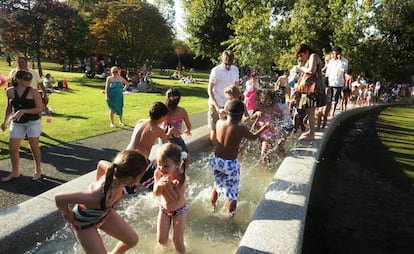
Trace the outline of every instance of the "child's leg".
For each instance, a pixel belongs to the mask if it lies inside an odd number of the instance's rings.
[[[184,236],[185,227],[186,225],[187,214],[185,211],[185,213],[178,215],[173,218],[173,240],[175,247],[176,251],[179,253],[185,253]]]
[[[227,215],[231,217],[233,217],[235,213],[237,206],[237,200],[228,200],[227,203]]]
[[[158,215],[157,230],[157,242],[162,245],[167,245],[169,240],[169,232],[171,224],[171,218],[162,212],[160,208],[160,210]]]
[[[266,164],[269,163],[268,153],[270,145],[267,141],[262,141],[261,144],[261,159],[262,163]]]
[[[215,187],[214,186],[211,192],[211,204],[213,208],[213,210],[215,210],[217,205],[218,194]]]
[[[122,217],[113,210],[112,210],[105,222],[101,227],[102,230],[108,234],[119,240],[119,241],[111,253],[123,253],[137,244],[139,240],[138,234],[136,232]],[[89,252],[92,253],[102,253],[100,252]]]
[[[95,227],[91,227],[91,228],[83,230],[73,230],[74,235],[75,237],[81,245],[85,252],[86,253],[107,253],[103,242],[99,233]]]

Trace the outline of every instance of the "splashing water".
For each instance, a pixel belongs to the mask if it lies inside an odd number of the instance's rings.
[[[283,158],[275,153],[274,149],[270,151],[272,159],[268,166],[262,165],[260,161],[260,151],[258,142],[243,142],[244,154],[239,158],[241,165],[241,178],[238,204],[235,216],[230,220],[225,217],[225,198],[219,197],[217,210],[213,214],[210,202],[210,194],[214,180],[210,165],[210,155],[207,151],[192,156],[193,161],[187,171],[187,186],[186,199],[189,207],[185,235],[185,242],[188,253],[206,254],[211,253],[234,253],[237,249],[240,241],[261,198]],[[172,245],[166,248],[156,245],[157,218],[159,206],[159,200],[150,193],[141,193],[124,197],[117,212],[127,220],[138,233],[140,239],[138,244],[127,253],[171,253],[175,249]],[[77,243],[69,226],[66,224],[43,242],[38,244],[24,254],[43,253],[59,253],[72,254],[83,253],[82,247]],[[107,249],[111,250],[118,241],[101,231],[101,235]],[[173,233],[170,232],[170,239]]]

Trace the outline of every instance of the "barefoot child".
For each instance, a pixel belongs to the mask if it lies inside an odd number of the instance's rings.
[[[182,132],[182,125],[184,121],[186,129],[183,134],[191,135],[191,125],[187,111],[183,107],[178,106],[181,98],[181,94],[179,90],[175,88],[170,88],[166,93],[166,101],[165,103],[169,111],[165,118],[164,125],[165,129],[169,126],[175,128],[171,138],[170,137],[169,142],[179,145],[183,151],[187,152],[186,164],[186,168],[189,168],[190,158],[188,153],[188,149],[182,137],[181,138]]]
[[[153,192],[155,196],[160,196],[161,200],[160,209],[158,217],[157,236],[157,240],[159,244],[164,245],[168,244],[169,240],[169,233],[171,225],[173,225],[173,240],[177,253],[185,253],[184,236],[187,214],[187,207],[185,197],[185,173],[186,165],[185,161],[187,154],[186,152],[182,151],[181,147],[172,143],[166,143],[160,149],[157,160],[157,168],[154,175],[155,182]]]
[[[164,142],[171,138],[174,130],[174,128],[167,127],[167,131],[159,126],[163,123],[168,112],[168,108],[164,103],[160,102],[156,102],[151,105],[149,113],[150,119],[145,119],[139,120],[136,125],[132,134],[130,142],[126,148],[126,150],[134,150],[140,153],[148,160],[149,160],[150,151],[157,138],[161,138]],[[147,171],[141,180],[141,184],[148,190],[152,190],[154,181],[153,177],[155,168],[155,165],[150,165]],[[132,190],[128,188],[128,192],[132,193],[136,191],[136,189],[132,189]]]
[[[211,193],[211,203],[214,209],[216,208],[216,204],[219,194],[225,195],[227,199],[227,215],[230,217],[234,216],[237,204],[238,189],[240,178],[240,166],[237,158],[240,144],[243,138],[251,140],[257,139],[259,136],[268,126],[267,124],[263,125],[256,133],[252,133],[247,127],[240,124],[245,109],[243,101],[234,100],[226,103],[227,118],[218,120],[216,128],[216,132],[217,144],[214,150],[214,154],[210,161],[214,176],[214,186]]]
[[[119,240],[118,244],[114,248],[111,253],[123,253],[134,246],[138,243],[138,236],[135,231],[114,209],[120,201],[123,195],[123,187],[136,185],[144,174],[147,167],[147,161],[144,156],[135,151],[121,151],[115,158],[107,170],[98,170],[97,178],[95,182],[91,183],[87,191],[81,191],[66,193],[60,193],[55,196],[56,205],[62,213],[64,218],[71,224],[74,234],[76,238],[82,246],[86,253],[107,253],[105,246],[99,233],[98,228]]]

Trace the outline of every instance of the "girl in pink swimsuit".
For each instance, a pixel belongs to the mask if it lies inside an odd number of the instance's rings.
[[[260,93],[259,99],[260,98],[258,109],[252,116],[252,120],[256,120],[253,126],[255,128],[259,128],[267,123],[271,126],[260,135],[259,140],[261,148],[261,157],[262,163],[267,164],[270,162],[269,153],[273,147],[277,147],[279,151],[283,151],[284,142],[287,136],[286,132],[282,129],[280,125],[283,121],[283,113],[276,103],[275,104],[274,92],[270,90],[265,90]]]
[[[174,143],[180,146],[182,150],[188,153],[188,149],[181,135],[183,134],[191,135],[191,125],[187,111],[183,107],[178,106],[181,98],[181,94],[179,90],[175,88],[170,88],[166,93],[166,99],[165,103],[169,110],[169,112],[166,116],[164,123],[164,127],[166,128],[169,126],[174,128],[173,134],[169,141],[169,142]],[[189,154],[186,159],[186,166],[188,169],[190,160]],[[186,128],[184,132],[182,132],[182,127],[183,121]]]

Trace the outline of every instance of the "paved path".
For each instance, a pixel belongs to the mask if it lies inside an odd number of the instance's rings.
[[[39,181],[32,181],[31,178],[33,174],[33,162],[30,151],[21,152],[20,166],[21,174],[20,178],[7,183],[0,182],[0,211],[16,205],[40,194],[61,184],[76,178],[95,169],[97,162],[102,159],[111,160],[120,151],[125,148],[129,141],[132,132],[133,126],[130,128],[106,134],[56,146],[46,148],[42,148],[42,171],[44,178]],[[207,121],[206,112],[190,116],[190,120],[192,124],[192,130],[205,125]],[[10,159],[0,160],[0,177],[6,176],[10,173],[11,165]],[[41,143],[46,143],[54,137],[42,136]]]

